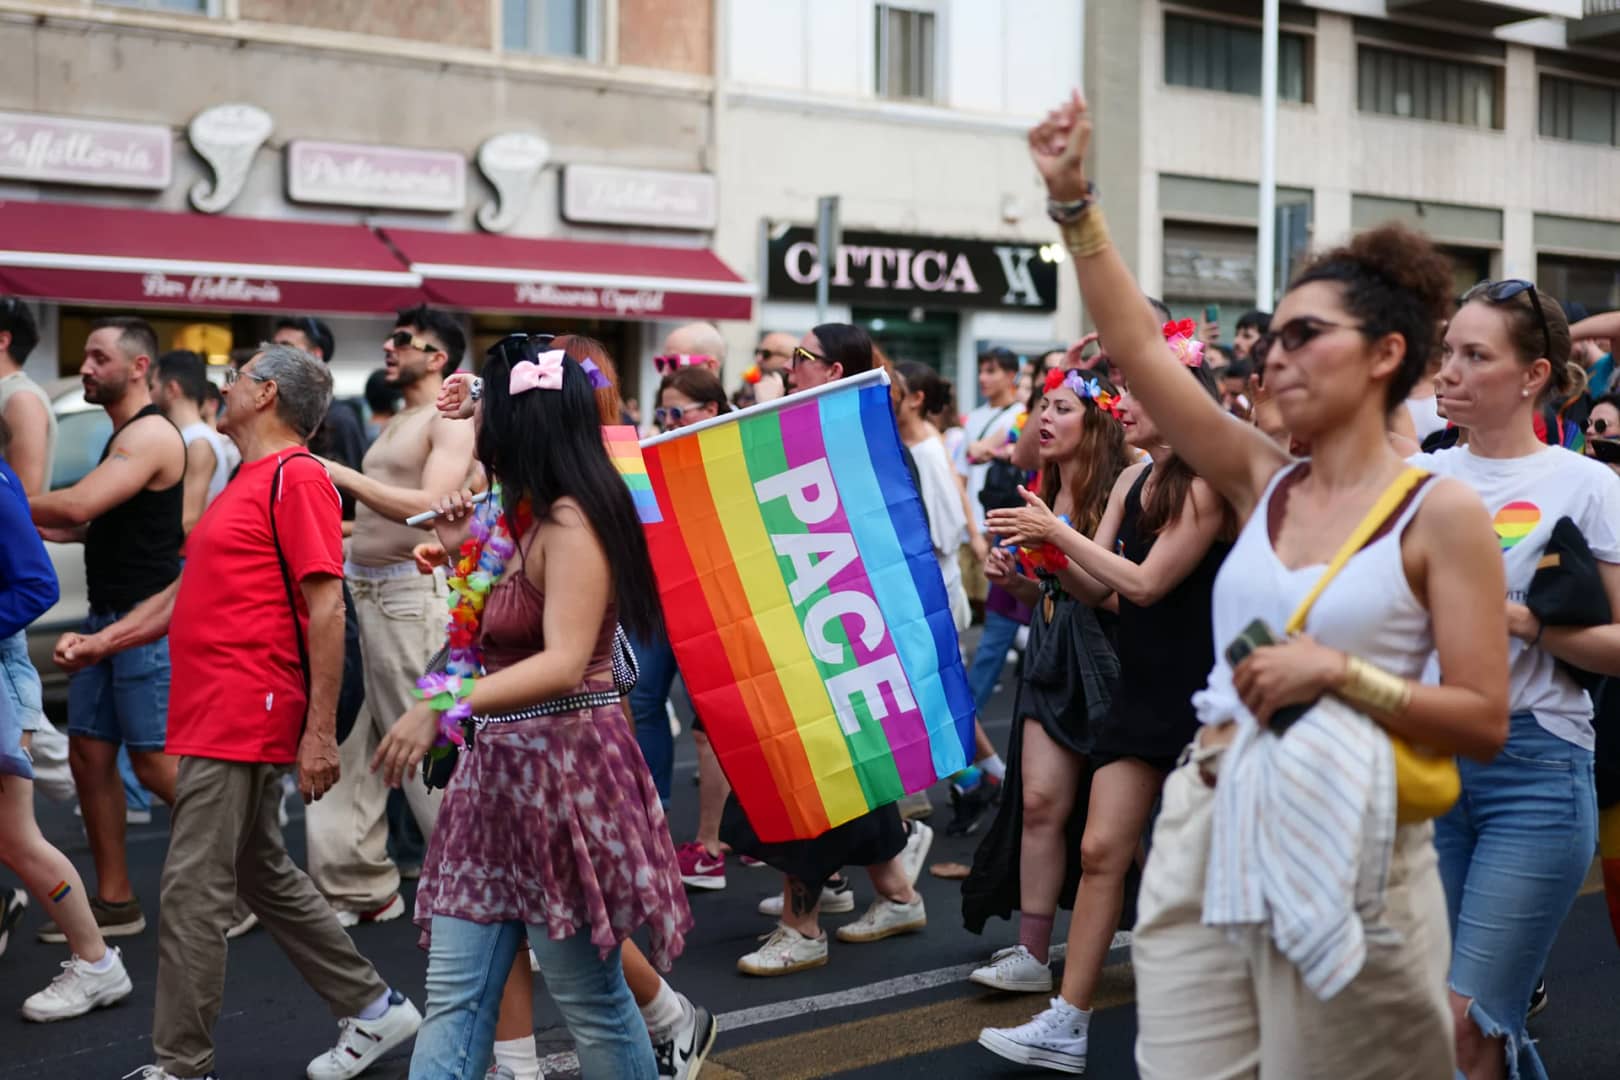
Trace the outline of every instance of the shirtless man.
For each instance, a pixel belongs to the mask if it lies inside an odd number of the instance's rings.
[[[89,612],[82,633],[91,634],[121,618],[141,602],[167,588],[179,574],[186,449],[180,433],[153,402],[147,379],[158,345],[151,326],[137,317],[98,319],[87,339],[81,373],[86,401],[104,406],[115,428],[98,466],[73,487],[33,497],[29,508],[45,540],[84,543]],[[69,683],[69,757],[97,875],[97,892],[90,905],[105,937],[139,934],[147,925],[129,880],[125,847],[125,790],[115,762],[122,743],[142,786],[173,804],[177,761],[165,753],[170,666],[166,636],[74,672]],[[40,930],[41,941],[60,942],[66,938],[54,923]]]
[[[429,658],[445,641],[446,602],[434,578],[421,576],[411,554],[423,535],[402,521],[432,506],[437,497],[466,485],[473,458],[474,426],[442,418],[434,405],[444,378],[458,367],[465,349],[465,335],[452,315],[423,306],[399,312],[395,330],[383,343],[387,380],[401,391],[405,405],[366,453],[360,472],[331,460],[325,461],[337,487],[358,501],[347,573],[355,602],[364,664],[365,705],[341,751],[341,776],[327,796],[307,810],[310,875],[346,925],[392,920],[404,913],[397,867],[387,856],[387,785],[369,766],[379,741],[414,702],[412,691]],[[424,836],[431,836],[441,794],[414,782],[403,789]]]

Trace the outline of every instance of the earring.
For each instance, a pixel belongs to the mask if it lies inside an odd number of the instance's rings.
[[[1521,389],[1521,398],[1528,399],[1528,389]]]

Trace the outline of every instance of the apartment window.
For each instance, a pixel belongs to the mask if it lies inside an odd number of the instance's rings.
[[[1167,14],[1165,20],[1165,82],[1170,85],[1258,96],[1262,94],[1262,34],[1256,27]],[[1280,100],[1299,102],[1307,101],[1307,37],[1297,34],[1279,33],[1278,88]]]
[[[1492,66],[1447,60],[1364,45],[1359,48],[1359,109],[1366,112],[1485,128],[1500,128],[1499,69]]]
[[[880,3],[875,6],[876,26],[876,94],[881,97],[899,100],[932,101],[936,99],[936,15],[930,10]]]
[[[169,11],[193,14],[216,15],[217,0],[97,0],[103,5],[159,11]]]
[[[1620,89],[1543,74],[1540,81],[1540,134],[1547,137],[1604,145],[1620,145]]]
[[[543,55],[595,59],[599,52],[600,0],[503,0],[503,44],[506,51],[531,53]]]

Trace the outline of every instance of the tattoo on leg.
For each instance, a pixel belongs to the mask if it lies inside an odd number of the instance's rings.
[[[48,894],[50,899],[54,902],[59,903],[67,897],[71,891],[71,887],[65,880],[58,883]]]
[[[809,914],[814,909],[819,896],[819,890],[812,892],[810,886],[798,878],[788,877],[789,904],[791,912],[795,917],[802,917]]]

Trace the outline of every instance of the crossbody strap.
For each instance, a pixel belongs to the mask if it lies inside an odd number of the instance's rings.
[[[271,532],[286,596],[292,619],[292,625],[307,699],[310,692],[312,679],[309,655],[304,637],[299,628],[298,613],[290,568],[280,543],[276,520],[275,507],[283,469],[289,461],[301,457],[317,460],[312,454],[301,452],[288,455],[279,461],[270,486],[269,503],[269,515]]]
[[[1010,411],[1018,406],[1018,401],[1014,402],[1003,408],[998,412],[985,424],[975,442],[982,441],[987,435],[990,429],[1003,417]]]
[[[1423,469],[1409,466],[1386,488],[1339,549],[1311,590],[1299,604],[1286,626],[1285,631],[1288,635],[1297,634],[1303,629],[1310,611],[1321,594],[1348,562],[1391,517],[1399,508],[1407,497],[1429,474]]]

